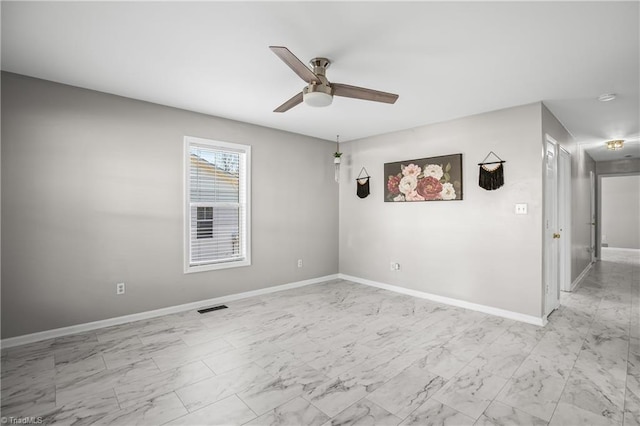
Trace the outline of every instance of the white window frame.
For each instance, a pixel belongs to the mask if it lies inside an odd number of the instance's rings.
[[[251,265],[251,152],[251,146],[194,137],[184,136],[184,172],[183,176],[184,182],[183,204],[184,258],[184,273],[190,273],[249,266]],[[241,233],[244,237],[240,245],[244,250],[244,256],[237,260],[219,262],[197,265],[191,265],[191,215],[190,208],[192,204],[190,198],[190,174],[191,164],[190,149],[192,145],[197,145],[212,149],[218,149],[242,153],[244,158],[244,178],[240,177],[240,185],[244,185],[244,191],[240,190],[240,194],[245,197],[239,201],[245,206],[245,221],[240,224]]]

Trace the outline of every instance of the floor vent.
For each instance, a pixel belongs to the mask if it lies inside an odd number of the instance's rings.
[[[218,305],[220,306],[209,307],[211,308],[206,308],[198,310],[199,313],[202,314],[210,312],[228,308],[228,306],[224,305]]]

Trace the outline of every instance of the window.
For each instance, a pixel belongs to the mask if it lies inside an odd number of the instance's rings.
[[[250,265],[250,243],[249,220],[250,146],[234,144],[185,136],[185,273]]]

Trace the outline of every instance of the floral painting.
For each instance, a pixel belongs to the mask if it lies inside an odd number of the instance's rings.
[[[462,154],[449,155],[391,163],[385,163],[384,168],[386,185],[385,190],[385,202],[431,201],[441,201],[462,200]]]

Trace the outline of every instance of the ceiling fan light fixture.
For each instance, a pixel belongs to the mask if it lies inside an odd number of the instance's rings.
[[[622,149],[624,144],[624,140],[612,140],[606,142],[607,149],[612,150],[618,150]]]
[[[325,107],[331,105],[333,98],[330,87],[322,85],[311,84],[303,89],[303,99],[306,104],[313,107]]]
[[[314,107],[324,107],[329,106],[332,102],[333,97],[329,94],[321,92],[310,92],[303,95],[304,102],[308,105]]]
[[[616,99],[616,94],[612,93],[606,93],[601,95],[596,99],[601,102],[608,102],[613,100]]]

